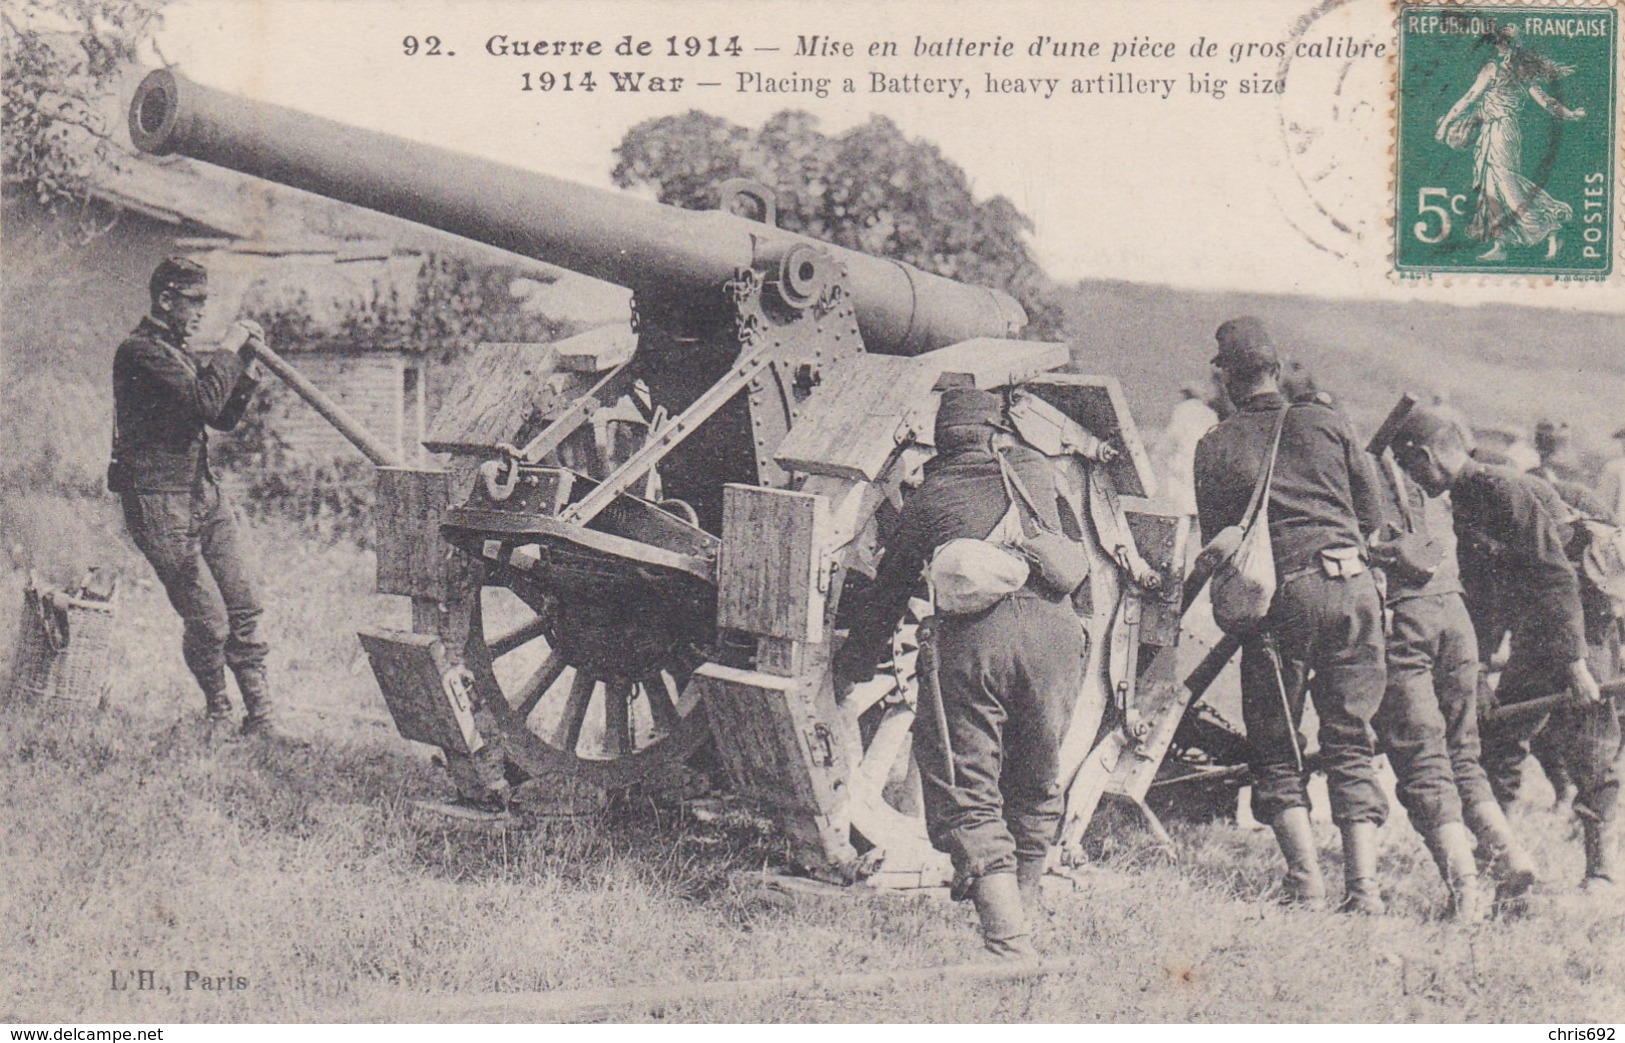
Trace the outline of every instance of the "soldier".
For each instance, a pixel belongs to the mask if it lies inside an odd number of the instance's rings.
[[[987,949],[1002,957],[1036,957],[1023,904],[1036,911],[1045,862],[1059,826],[1064,803],[1058,778],[1060,745],[1071,716],[1084,665],[1084,634],[1065,594],[1047,590],[1035,575],[1025,586],[980,613],[936,616],[937,685],[947,735],[939,734],[924,701],[915,727],[928,830],[934,844],[952,857],[957,891],[968,890],[977,908]],[[1000,397],[984,390],[954,389],[943,392],[935,425],[936,457],[927,464],[924,480],[906,502],[871,591],[834,663],[837,678],[845,685],[871,678],[925,564],[938,548],[954,539],[987,539],[1011,506],[995,452],[1003,453],[1049,532],[1060,532],[1053,472],[1043,456],[1021,445],[998,451],[993,441],[1003,427]]]
[[[1218,327],[1216,359],[1238,412],[1214,428],[1199,444],[1196,459],[1196,498],[1203,540],[1241,521],[1268,457],[1277,419],[1287,410],[1267,506],[1278,587],[1263,630],[1244,640],[1241,666],[1244,721],[1253,749],[1253,814],[1272,826],[1288,866],[1284,896],[1293,903],[1320,905],[1326,894],[1316,854],[1298,731],[1310,673],[1334,818],[1343,835],[1347,911],[1380,914],[1384,909],[1375,871],[1377,831],[1387,814],[1387,802],[1376,778],[1371,720],[1382,700],[1385,684],[1381,608],[1376,584],[1366,566],[1366,539],[1383,521],[1376,482],[1369,458],[1356,443],[1346,418],[1317,399],[1290,406],[1279,389],[1279,358],[1263,322],[1243,316]]]
[[[259,367],[247,342],[263,335],[253,323],[235,323],[220,350],[206,355],[193,352],[188,343],[199,327],[207,299],[207,274],[199,264],[173,256],[158,264],[149,281],[151,311],[117,350],[113,367],[115,434],[108,488],[120,494],[128,532],[153,568],[184,625],[182,656],[204,693],[206,717],[213,727],[232,719],[225,674],[228,664],[236,677],[247,715],[241,728],[244,734],[274,734],[273,705],[265,671],[266,646],[256,632],[262,609],[244,559],[235,517],[208,464],[206,426],[228,431],[240,421],[259,379]]]
[[[1533,735],[1546,727],[1558,744],[1577,788],[1573,807],[1582,820],[1586,862],[1582,888],[1588,892],[1611,889],[1618,880],[1615,853],[1618,809],[1620,725],[1612,707],[1603,701],[1597,674],[1610,678],[1617,667],[1618,629],[1608,612],[1590,610],[1567,547],[1571,537],[1568,509],[1547,483],[1509,468],[1472,461],[1458,430],[1427,410],[1417,410],[1404,422],[1393,444],[1397,461],[1429,495],[1451,492],[1462,568],[1497,577],[1486,593],[1497,602],[1486,607],[1510,626],[1510,654],[1494,699],[1503,708],[1568,691],[1572,700],[1546,714],[1513,714],[1482,725],[1484,765],[1503,807],[1517,797],[1520,769]],[[1471,598],[1467,607],[1475,613],[1480,610]]]
[[[1473,920],[1483,913],[1472,848],[1463,828],[1471,828],[1499,880],[1498,898],[1509,901],[1525,894],[1535,881],[1534,862],[1517,841],[1480,762],[1477,704],[1480,667],[1476,636],[1464,602],[1448,497],[1425,497],[1417,485],[1401,472],[1390,453],[1380,458],[1391,539],[1372,544],[1373,557],[1381,566],[1386,580],[1385,601],[1389,613],[1386,694],[1373,724],[1398,778],[1398,794],[1451,887],[1455,918]]]

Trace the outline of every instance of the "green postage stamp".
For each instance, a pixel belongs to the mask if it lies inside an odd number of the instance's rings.
[[[1398,273],[1528,273],[1580,279],[1601,279],[1612,271],[1617,220],[1615,214],[1618,12],[1614,7],[1399,6],[1398,115],[1394,258]]]

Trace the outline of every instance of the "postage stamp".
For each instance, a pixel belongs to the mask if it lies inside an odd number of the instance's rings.
[[[1394,212],[1395,268],[1402,275],[1456,272],[1538,274],[1577,279],[1601,279],[1611,272],[1614,255],[1616,174],[1617,8],[1401,5],[1399,9],[1398,108]]]

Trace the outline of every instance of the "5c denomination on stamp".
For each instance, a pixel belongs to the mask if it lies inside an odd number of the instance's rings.
[[[1447,272],[1538,274],[1572,278],[1603,278],[1612,270],[1615,228],[1618,11],[1611,7],[1399,6],[1398,112],[1396,154],[1395,267],[1401,275]]]

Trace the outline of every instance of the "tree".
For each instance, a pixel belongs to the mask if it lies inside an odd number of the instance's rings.
[[[109,100],[122,75],[158,27],[166,0],[9,0],[0,11],[0,79],[3,89],[4,181],[8,189],[25,191],[49,210],[85,200],[95,169],[115,156],[110,113],[121,111]]]
[[[714,208],[718,183],[745,176],[769,186],[778,194],[778,226],[848,248],[901,260],[955,280],[1001,288],[1015,296],[1029,312],[1029,335],[1055,336],[1063,317],[1050,282],[1033,257],[1025,237],[1034,230],[1030,220],[1002,195],[978,202],[964,171],[930,142],[908,139],[891,120],[877,116],[833,138],[819,131],[817,117],[797,110],[778,113],[756,132],[697,110],[645,122],[628,131],[618,148],[612,178],[620,187],[651,186],[661,202],[692,209]]]

